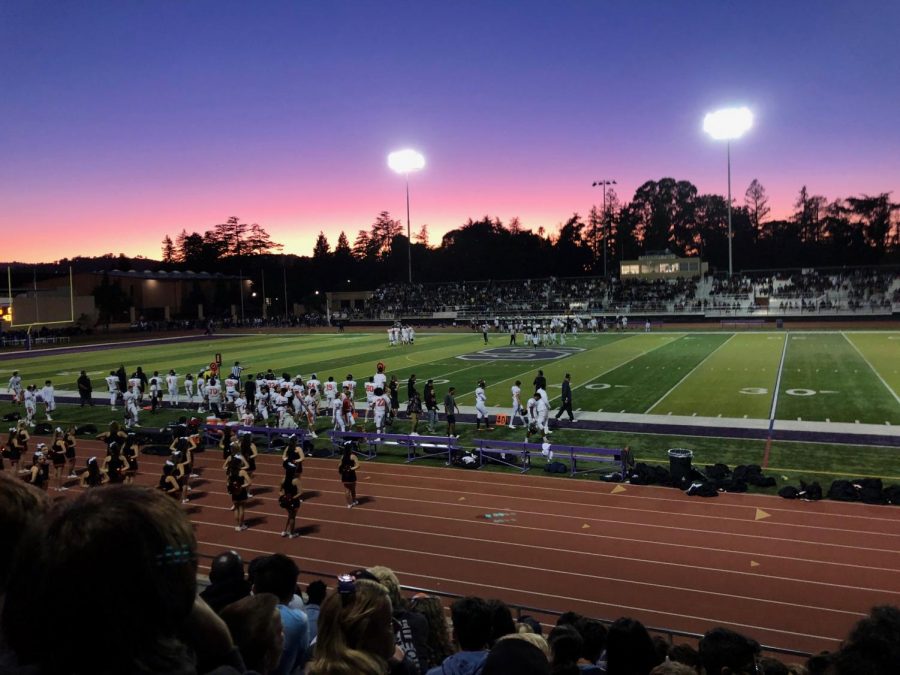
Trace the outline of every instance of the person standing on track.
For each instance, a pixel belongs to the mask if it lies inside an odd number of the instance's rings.
[[[298,444],[296,435],[291,435],[289,438],[282,455],[282,460],[283,464],[290,463],[295,466],[295,479],[298,489],[298,497],[302,492],[301,479],[303,471],[303,463],[305,459],[305,454],[301,445]]]
[[[240,459],[236,457],[232,457],[228,464],[227,483],[227,490],[232,499],[234,507],[235,531],[241,531],[246,530],[248,526],[244,523],[245,505],[249,497],[249,488],[252,482]]]
[[[287,515],[284,529],[281,535],[283,537],[294,538],[300,535],[295,531],[296,524],[295,524],[297,513],[301,503],[299,481],[297,477],[297,465],[285,460],[284,464],[285,472],[285,476],[280,487],[279,505],[286,511]]]
[[[339,471],[342,483],[345,491],[345,495],[348,508],[358,505],[356,490],[357,477],[356,473],[360,467],[360,463],[358,458],[354,451],[356,446],[352,441],[346,441],[343,445],[343,451],[339,467]]]

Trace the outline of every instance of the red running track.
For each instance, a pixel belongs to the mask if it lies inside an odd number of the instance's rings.
[[[300,538],[282,539],[285,515],[276,502],[282,474],[279,455],[260,455],[246,518],[251,529],[236,533],[218,450],[196,454],[197,473],[187,511],[195,525],[201,553],[212,555],[227,549],[239,550],[246,559],[278,551],[294,557],[302,569],[335,574],[380,563],[394,569],[403,584],[462,594],[474,594],[557,611],[573,610],[602,618],[630,616],[652,626],[701,633],[718,624],[741,631],[767,645],[810,652],[833,648],[874,604],[900,605],[900,522],[893,508],[834,502],[788,502],[773,496],[726,493],[715,499],[688,497],[677,490],[504,473],[489,473],[434,466],[363,463],[359,476],[360,507],[347,509],[334,460],[307,458],[302,479],[304,501],[297,519]],[[141,456],[139,484],[156,485],[163,457]],[[98,442],[80,441],[79,456],[102,449]]]

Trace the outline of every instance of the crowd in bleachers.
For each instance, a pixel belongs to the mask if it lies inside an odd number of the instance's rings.
[[[427,284],[390,284],[377,288],[365,309],[357,309],[353,318],[388,318],[406,316],[426,316],[439,312],[457,312],[460,318],[492,316],[511,316],[538,313],[557,314],[568,313],[641,312],[658,313],[718,311],[751,312],[757,309],[757,300],[772,301],[771,310],[812,312],[889,310],[893,303],[900,302],[900,277],[896,272],[858,271],[835,273],[809,272],[767,275],[753,274],[697,279],[622,279],[584,278],[468,281]]]
[[[758,642],[725,628],[711,627],[695,647],[654,638],[639,621],[623,617],[608,625],[571,612],[560,615],[552,628],[526,616],[516,617],[504,601],[470,597],[455,599],[447,613],[440,598],[419,592],[408,598],[395,574],[386,567],[351,570],[335,579],[312,581],[302,590],[298,583],[300,571],[293,559],[282,554],[262,555],[246,566],[235,552],[223,552],[211,562],[208,586],[198,594],[198,540],[185,512],[163,492],[126,485],[88,490],[75,498],[51,503],[46,493],[8,476],[0,475],[0,600],[0,671],[19,675],[145,673],[234,675],[240,673],[394,675],[641,675],[710,673],[844,675],[893,675],[900,671],[900,609],[878,606],[852,629],[839,650],[790,664],[762,655]]]

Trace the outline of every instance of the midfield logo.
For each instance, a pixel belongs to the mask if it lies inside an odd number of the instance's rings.
[[[506,361],[543,361],[564,358],[583,351],[583,348],[573,347],[497,347],[482,350],[472,353],[460,355],[455,357],[462,360],[483,361],[499,360]]]

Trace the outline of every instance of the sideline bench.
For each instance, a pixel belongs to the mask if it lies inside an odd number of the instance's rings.
[[[206,444],[217,445],[225,428],[230,428],[235,437],[240,433],[252,433],[255,444],[258,437],[265,436],[265,443],[267,448],[278,447],[273,445],[273,437],[279,437],[285,440],[292,435],[297,435],[298,445],[302,445],[309,440],[309,435],[306,429],[294,428],[286,428],[255,426],[246,426],[235,424],[217,424],[207,423],[202,425],[205,432],[204,439]]]
[[[554,455],[554,459],[571,461],[571,476],[605,470],[601,465],[590,468],[579,468],[579,463],[583,466],[597,463],[606,464],[617,464],[623,476],[627,467],[632,462],[630,451],[623,448],[597,448],[550,443],[550,449]],[[542,455],[543,443],[514,442],[489,439],[473,439],[480,456],[480,463],[483,464],[486,458],[490,461],[515,468],[524,473],[531,469],[531,454]],[[521,466],[505,458],[510,455],[523,458]]]
[[[344,442],[348,440],[355,441],[358,445],[362,456],[367,459],[373,459],[377,457],[378,448],[383,445],[390,445],[405,448],[407,456],[407,464],[420,459],[444,457],[447,463],[451,463],[453,453],[461,449],[458,441],[455,437],[441,436],[428,436],[405,434],[395,434],[371,432],[341,431],[331,431],[327,433],[331,440],[333,449],[339,452]]]

